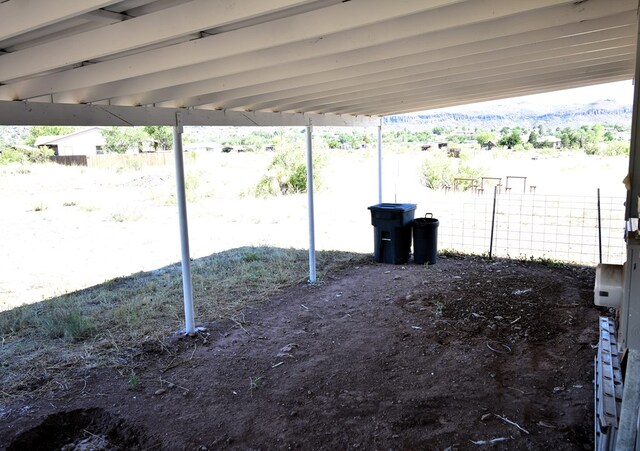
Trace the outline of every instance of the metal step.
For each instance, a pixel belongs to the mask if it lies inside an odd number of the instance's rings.
[[[596,450],[608,451],[614,448],[616,435],[621,408],[623,387],[622,380],[622,375],[616,339],[615,325],[612,319],[605,317],[599,317],[599,330],[600,328],[598,347],[595,359],[595,376],[594,380],[595,408],[595,440]]]

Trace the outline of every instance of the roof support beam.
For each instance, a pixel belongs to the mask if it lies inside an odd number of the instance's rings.
[[[310,0],[271,0],[267,2],[260,0],[220,0],[216,2],[205,0],[194,1],[169,8],[150,14],[53,41],[0,57],[0,80],[8,80],[31,75],[108,55],[122,52],[175,38],[247,18],[256,16],[280,9],[293,6]],[[58,2],[48,2],[56,6]]]
[[[514,78],[526,76],[533,77],[563,70],[583,68],[587,68],[597,64],[609,64],[633,60],[633,45],[624,48],[594,52],[583,55],[573,55],[561,56],[542,61],[522,62],[503,66],[499,64],[492,68],[490,63],[484,65],[474,72],[472,65],[461,68],[459,72],[455,70],[442,70],[432,75],[398,78],[395,83],[392,79],[379,83],[363,83],[357,91],[332,93],[310,100],[303,100],[296,103],[276,106],[273,111],[298,111],[307,107],[311,102],[314,106],[313,112],[322,113],[329,111],[339,110],[344,106],[355,102],[380,99],[404,92],[417,92],[424,94],[431,92],[436,94],[444,89],[471,86],[489,81],[493,82],[508,81]]]
[[[380,118],[367,116],[268,113],[260,112],[250,113],[214,110],[130,107],[99,105],[86,105],[58,104],[18,101],[0,101],[0,125],[71,125],[78,126],[99,125],[103,126],[164,125],[171,126],[175,125],[176,113],[181,113],[182,125],[229,126],[306,126],[311,119],[317,126],[357,126],[368,127],[380,124]]]
[[[419,92],[411,96],[400,96],[396,99],[384,102],[359,103],[350,107],[354,111],[364,110],[373,111],[380,115],[400,114],[418,110],[428,110],[503,98],[526,95],[592,85],[629,79],[629,71],[633,64],[632,60],[622,63],[606,65],[602,67],[564,71],[537,77],[526,77],[493,83],[489,82],[470,86],[446,89],[437,94],[430,93],[423,95]]]
[[[295,110],[307,102],[316,102],[333,98],[339,101],[348,98],[350,94],[360,92],[369,96],[368,90],[377,90],[406,83],[431,80],[434,87],[464,79],[476,79],[483,77],[497,76],[527,69],[535,70],[557,64],[566,64],[571,61],[579,62],[611,55],[626,53],[632,55],[634,50],[631,37],[611,41],[609,49],[601,50],[602,43],[592,43],[570,48],[561,48],[554,51],[536,52],[532,49],[539,44],[494,52],[472,54],[468,56],[414,66],[398,70],[393,70],[377,73],[373,70],[369,74],[359,71],[348,78],[333,77],[327,73],[324,79],[331,79],[335,81],[316,84],[295,89],[294,85],[301,83],[296,79],[289,81],[293,89],[271,92],[265,87],[267,94],[244,98],[237,98],[232,101],[221,103],[226,109],[241,108],[245,110],[254,110],[271,109],[275,111]]]
[[[577,7],[571,1],[557,0],[537,0],[533,2],[514,2],[510,0],[477,0],[429,10],[452,2],[452,0],[391,2],[384,0],[367,0],[364,9],[359,1],[353,1],[307,13],[168,47],[70,70],[61,73],[15,83],[0,87],[0,99],[17,100],[74,89],[79,89],[212,61],[218,61],[217,66],[224,67],[223,59],[235,55],[269,49],[273,49],[262,61],[272,61],[276,55],[289,55],[289,62],[304,59],[310,55],[325,56],[351,50],[362,49],[404,38],[423,34],[425,29],[436,31],[513,16],[512,25],[514,29],[529,29],[527,23],[531,20],[542,20],[549,26],[590,19],[627,11],[633,7],[634,0],[619,0],[613,4],[593,0]],[[276,47],[290,44],[300,41],[294,53]],[[545,7],[561,4],[551,20]],[[253,65],[254,58],[243,55],[239,61]],[[180,80],[162,73],[164,79]],[[388,32],[391,25],[394,33]],[[88,102],[86,98],[78,101]],[[527,12],[521,17],[516,15]],[[122,25],[134,22],[126,21]],[[476,38],[467,36],[467,40]]]
[[[102,9],[100,9],[87,13],[82,17],[88,20],[105,24],[109,25],[114,23],[130,19],[132,18],[122,13],[118,13]]]
[[[23,33],[95,10],[117,2],[120,0],[58,0],[54,1],[48,0],[16,0],[0,3],[0,41],[16,36]]]
[[[111,98],[111,104],[130,105],[160,104],[169,107],[184,107],[210,104],[217,108],[226,108],[226,100],[253,95],[262,95],[277,90],[309,85],[325,79],[338,80],[393,69],[441,61],[456,57],[472,56],[493,50],[509,49],[512,54],[516,46],[531,45],[522,52],[582,44],[594,40],[603,40],[635,35],[635,25],[626,12],[602,19],[591,19],[583,12],[580,23],[571,23],[573,16],[564,16],[566,22],[554,27],[545,28],[548,21],[543,14],[536,18],[529,16],[528,21],[512,20],[508,17],[491,22],[490,26],[484,23],[438,32],[433,32],[366,48],[312,58],[301,56],[303,43],[293,44],[254,53],[249,60],[253,68],[247,67],[247,59],[232,57],[209,63],[201,64],[89,88],[54,95],[53,100],[64,103],[89,102],[105,99],[109,95],[123,97]],[[349,33],[334,36],[342,43],[352,43],[356,37]],[[5,90],[0,86],[0,99]],[[237,107],[243,104],[233,104],[227,108]],[[205,77],[210,78],[200,81],[191,81]],[[5,91],[14,90],[9,85]],[[376,28],[370,31],[376,36]],[[266,85],[273,81],[275,86]]]
[[[409,71],[422,64],[436,65],[457,57],[481,59],[485,53],[489,59],[493,53],[508,56],[520,56],[528,52],[547,51],[557,48],[574,46],[590,42],[632,36],[636,33],[632,27],[619,25],[627,22],[627,18],[621,15],[612,20],[603,21],[607,26],[618,25],[614,28],[591,33],[584,32],[595,25],[590,21],[578,24],[514,34],[507,39],[494,37],[484,40],[479,36],[474,42],[465,43],[459,35],[450,47],[434,48],[436,43],[451,42],[446,39],[450,32],[395,42],[357,52],[348,52],[329,57],[316,58],[239,73],[157,90],[150,90],[143,94],[111,99],[112,104],[158,104],[171,107],[180,107],[210,104],[216,107],[234,108],[260,102],[263,96],[265,103],[274,98],[271,93],[279,91],[291,91],[298,87],[307,87],[328,79],[335,83],[348,78],[367,77],[396,69]],[[57,101],[70,102],[82,95],[71,93],[54,97]],[[496,23],[490,30],[503,30],[508,29],[504,24]],[[289,55],[288,49],[283,49],[278,55]],[[472,35],[476,27],[466,30]],[[253,99],[243,99],[253,95]],[[460,35],[463,30],[456,30]],[[274,54],[276,60],[280,57]]]

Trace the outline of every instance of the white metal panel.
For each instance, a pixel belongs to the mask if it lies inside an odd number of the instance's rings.
[[[343,3],[338,0],[123,0],[106,8],[77,6],[70,14],[48,12],[49,21],[16,21],[19,31],[0,43],[0,73],[0,100],[32,100],[17,106],[12,102],[0,102],[0,116],[5,124],[12,121],[44,123],[39,114],[55,114],[55,123],[148,124],[158,121],[173,126],[170,116],[181,106],[193,121],[214,124],[308,124],[308,114],[267,114],[271,112],[315,113],[320,123],[371,123],[371,119],[351,118],[431,108],[631,77],[636,44],[638,0],[533,0],[521,3],[510,0],[353,0]],[[16,8],[16,0],[0,3],[0,8]],[[146,108],[114,108],[140,105]],[[72,104],[94,103],[93,107]],[[49,110],[41,103],[53,103]]]
[[[430,93],[423,95],[419,92],[398,96],[394,99],[371,99],[367,102],[362,102],[343,108],[357,115],[359,111],[374,111],[381,115],[385,115],[416,111],[417,106],[427,103],[433,108],[439,108],[515,96],[525,95],[589,85],[629,79],[629,71],[633,71],[634,61],[621,62],[623,63],[605,65],[601,67],[580,68],[576,70],[562,71],[535,77],[526,76],[517,78],[512,78],[507,81],[488,81],[470,86],[451,87],[436,94]]]
[[[42,27],[97,9],[104,7],[117,2],[117,0],[11,0],[0,3],[0,41]]]
[[[458,57],[474,58],[478,60],[485,52],[497,53],[506,51],[506,55],[524,55],[528,52],[549,51],[562,47],[571,47],[581,44],[635,35],[635,27],[625,14],[619,14],[611,20],[600,20],[597,24],[589,21],[529,31],[509,27],[505,20],[491,25],[491,34],[481,33],[485,24],[464,30],[468,36],[477,36],[471,43],[467,37],[463,38],[461,31],[430,34],[364,49],[338,53],[318,58],[307,58],[299,61],[289,62],[293,53],[290,48],[281,48],[262,59],[259,54],[251,60],[260,68],[212,78],[218,74],[230,73],[235,61],[221,61],[219,65],[212,64],[208,67],[194,67],[124,82],[78,93],[69,93],[55,96],[56,101],[90,101],[104,98],[109,92],[114,93],[138,89],[139,94],[111,99],[112,104],[137,105],[157,104],[167,101],[161,105],[173,107],[209,104],[219,108],[231,108],[243,105],[224,102],[256,94],[264,95],[274,90],[290,89],[325,81],[330,84],[345,78],[365,77],[373,73],[433,63]],[[170,80],[186,80],[196,78],[201,71],[208,74],[212,79],[184,84],[174,84],[166,88],[152,89],[157,86],[167,86]],[[596,26],[603,31],[592,33],[586,32]],[[271,81],[277,82],[275,88],[265,84]],[[442,47],[444,42],[452,42],[452,46]],[[528,43],[531,47],[514,48]]]
[[[64,38],[0,57],[0,80],[9,80],[108,55],[168,40],[180,36],[262,14],[275,10],[296,5],[309,0],[271,0],[267,2],[260,0],[219,0],[213,4],[210,0],[195,0],[190,2],[147,15]]]
[[[424,30],[436,31],[495,19],[533,10],[531,17],[513,17],[516,28],[526,27],[526,23],[542,14],[547,26],[566,23],[569,16],[573,22],[629,10],[629,5],[636,0],[620,0],[613,5],[603,5],[603,0],[591,1],[585,7],[577,8],[570,2],[555,0],[538,0],[534,2],[513,2],[509,0],[477,0],[449,5],[453,0],[389,2],[385,0],[352,1],[296,16],[122,58],[76,69],[61,73],[0,87],[0,99],[7,100],[22,99],[131,78],[210,61],[218,61],[218,66],[225,67],[223,58],[238,55],[242,62],[251,64],[255,57],[248,53],[302,41],[294,53],[291,49],[274,49],[273,54],[289,54],[296,60],[308,58],[313,55],[330,55],[340,51],[359,49],[409,36],[424,34]],[[545,7],[563,3],[550,18]],[[465,34],[467,41],[477,39],[472,35]],[[180,80],[172,76],[173,84],[179,84]],[[433,9],[444,4],[449,6]]]
[[[0,101],[0,125],[93,125],[116,126],[151,125],[175,125],[175,114],[181,112],[183,125],[250,126],[307,126],[310,120],[318,126],[376,126],[381,122],[377,117],[346,115],[324,115],[253,112],[249,113],[242,112],[196,109],[182,109],[96,105],[55,104],[49,103],[16,101],[12,102]]]
[[[444,82],[452,82],[464,76],[472,75],[471,79],[485,78],[530,68],[534,70],[543,66],[552,65],[566,57],[579,61],[596,58],[601,53],[617,54],[623,52],[633,58],[635,43],[632,38],[623,38],[607,42],[607,49],[602,49],[602,43],[590,43],[580,46],[536,53],[534,49],[540,46],[540,43],[530,45],[484,53],[472,53],[467,56],[439,61],[428,61],[419,65],[377,72],[366,65],[356,72],[349,70],[349,76],[339,76],[336,70],[331,78],[336,81],[310,83],[309,78],[322,80],[324,73],[313,76],[282,80],[279,86],[289,84],[289,88],[275,91],[271,85],[262,84],[252,87],[262,94],[248,97],[240,97],[241,90],[234,96],[230,96],[225,92],[221,93],[233,100],[216,103],[216,106],[227,108],[242,108],[248,110],[258,110],[269,108],[280,111],[296,108],[295,102],[316,101],[332,96],[341,96],[360,91],[383,88],[390,85],[397,86],[406,82],[432,80],[434,86],[439,86]],[[423,58],[414,57],[413,61],[422,62]],[[393,62],[389,61],[388,67],[393,67]]]
[[[352,88],[335,92],[327,92],[312,99],[314,112],[321,112],[339,110],[359,100],[372,100],[390,97],[407,92],[415,92],[424,95],[428,93],[439,94],[445,89],[456,89],[485,82],[489,79],[493,82],[507,81],[524,77],[534,77],[567,69],[589,68],[595,65],[609,64],[625,61],[631,63],[633,59],[633,46],[627,46],[622,48],[568,56],[562,55],[547,60],[517,63],[506,65],[497,64],[493,68],[491,62],[478,64],[478,69],[474,72],[474,65],[469,65],[462,68],[446,69],[427,75],[404,77],[399,77],[374,83],[362,83],[356,91]],[[310,103],[309,99],[297,102],[277,105],[273,108],[278,111],[298,111],[304,108]]]

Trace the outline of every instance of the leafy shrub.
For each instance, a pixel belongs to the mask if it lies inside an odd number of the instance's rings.
[[[21,163],[26,163],[27,159],[25,153],[19,150],[12,148],[7,148],[0,151],[0,164]]]
[[[421,184],[426,187],[432,189],[441,189],[452,184],[455,176],[454,166],[451,159],[447,156],[447,152],[444,150],[435,150],[429,154],[422,164],[419,170],[419,175]]]
[[[628,156],[630,151],[630,143],[627,141],[610,141],[602,148],[598,149],[597,155],[604,156]]]
[[[268,173],[261,178],[254,190],[257,196],[283,195],[307,192],[307,174],[305,154],[301,149],[285,148],[277,152],[268,168]],[[314,165],[314,187],[319,187],[319,170],[321,166],[321,159],[314,156],[313,167]]]
[[[49,161],[52,156],[54,156],[54,151],[47,147],[41,147],[36,149],[22,148],[8,148],[0,151],[0,164],[20,163],[24,164],[29,163],[43,163]]]
[[[456,176],[458,178],[467,178],[474,179],[478,178],[482,176],[484,171],[482,167],[474,165],[472,161],[464,161],[459,165]]]
[[[476,179],[482,176],[484,171],[482,167],[474,164],[471,152],[466,151],[460,152],[460,158],[455,158],[448,156],[446,151],[438,150],[429,154],[420,167],[419,174],[421,184],[426,187],[432,189],[440,189],[453,185],[454,178],[461,178]],[[464,190],[468,189],[472,183],[465,181],[461,181],[459,187]]]
[[[600,147],[598,143],[590,142],[586,142],[584,145],[584,152],[588,155],[596,155],[600,154]]]

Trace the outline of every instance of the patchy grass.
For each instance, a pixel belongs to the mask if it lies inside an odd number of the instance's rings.
[[[121,223],[125,222],[129,222],[138,221],[142,216],[138,213],[126,211],[116,211],[111,214],[109,218],[112,221]]]
[[[98,210],[98,207],[93,205],[81,205],[80,208],[83,211],[88,212],[92,212]]]
[[[34,206],[33,211],[37,212],[41,212],[47,210],[48,208],[48,207],[44,202],[40,202]]]
[[[129,374],[135,374],[133,359],[145,342],[164,343],[167,338],[182,327],[183,317],[182,284],[179,264],[159,270],[111,280],[101,285],[34,304],[24,306],[0,313],[0,347],[3,357],[0,361],[0,402],[13,398],[31,398],[41,396],[58,387],[65,385],[83,370],[96,367],[116,367]],[[308,278],[307,251],[266,247],[245,247],[219,253],[192,262],[192,273],[196,318],[204,324],[225,318],[242,323],[244,308],[263,302],[286,287],[306,283]],[[332,251],[317,254],[317,271],[320,279],[327,274],[353,264],[359,264],[370,259],[369,255]]]

